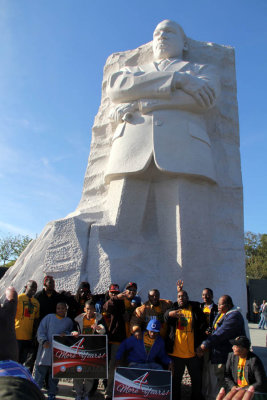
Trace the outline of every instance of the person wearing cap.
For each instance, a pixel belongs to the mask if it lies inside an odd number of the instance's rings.
[[[229,353],[226,365],[225,378],[225,382],[228,390],[230,391],[233,387],[242,388],[247,388],[252,385],[256,392],[267,393],[267,379],[264,367],[261,361],[257,355],[250,351],[250,346],[251,344],[249,340],[246,336],[239,336],[234,339],[229,341],[231,342],[233,352]]]
[[[131,304],[131,305],[135,310],[138,307],[140,307],[142,302],[141,301],[141,297],[137,295],[132,299]]]
[[[232,349],[229,340],[234,339],[236,336],[241,335],[245,336],[244,318],[238,308],[235,308],[232,299],[229,295],[224,295],[219,298],[218,305],[218,314],[213,323],[213,332],[200,345],[197,350],[199,356],[203,355],[208,348],[210,352],[210,360],[208,366],[210,379],[209,383],[207,399],[212,400],[215,398],[220,389],[224,384],[224,379],[225,367],[228,355]]]
[[[126,286],[125,292],[118,292],[120,287],[116,284],[111,284],[109,290],[109,298],[103,306],[104,317],[106,322],[109,342],[109,360],[108,379],[107,386],[105,390],[105,399],[111,399],[112,397],[115,366],[116,358],[116,354],[120,344],[127,336],[127,333],[130,337],[129,321],[134,308],[131,304],[132,299],[136,296],[137,290],[137,284],[133,282],[129,282]]]
[[[119,362],[127,351],[129,367],[138,368],[160,369],[160,371],[164,367],[172,368],[172,364],[171,360],[167,355],[165,350],[165,346],[164,342],[159,333],[161,325],[159,320],[151,319],[146,327],[147,331],[143,333],[139,339],[136,335],[132,336],[123,341],[120,346],[116,355],[117,365]]]
[[[56,311],[56,306],[58,302],[62,300],[62,297],[59,293],[55,291],[55,282],[53,277],[49,275],[48,275],[44,277],[43,285],[43,289],[35,294],[34,298],[37,299],[40,305],[40,322],[46,315],[57,312]]]
[[[134,312],[130,322],[130,328],[132,333],[139,331],[141,332],[145,330],[146,325],[150,319],[158,319],[161,323],[161,329],[160,333],[163,338],[166,336],[166,323],[164,323],[164,313],[173,306],[171,300],[160,299],[160,293],[158,289],[151,289],[148,293],[148,300],[141,306],[137,308]]]
[[[164,318],[167,323],[166,350],[172,358],[173,364],[173,372],[172,387],[173,399],[178,400],[181,395],[181,383],[185,368],[186,366],[191,378],[192,388],[191,400],[197,400],[201,399],[202,374],[201,367],[201,361],[196,354],[196,350],[204,338],[207,325],[205,316],[198,302],[189,301],[188,293],[181,289],[177,294],[177,302],[174,303],[172,308],[165,312]]]

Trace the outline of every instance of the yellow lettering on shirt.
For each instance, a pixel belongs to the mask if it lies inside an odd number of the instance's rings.
[[[188,309],[179,309],[179,316],[176,323],[176,330],[174,344],[173,351],[170,355],[181,358],[191,358],[195,356],[194,343],[194,334],[192,326],[192,308],[190,305]]]

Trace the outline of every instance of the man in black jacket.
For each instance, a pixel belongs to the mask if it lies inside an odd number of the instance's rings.
[[[228,390],[231,390],[234,386],[238,388],[247,388],[252,385],[256,392],[267,393],[267,380],[265,371],[262,363],[258,356],[250,351],[250,343],[249,339],[245,336],[240,336],[235,339],[229,341],[233,346],[233,352],[229,353],[226,365],[225,378],[226,385]]]
[[[201,362],[197,356],[195,351],[205,336],[205,332],[207,325],[204,313],[202,311],[198,302],[189,301],[187,292],[182,290],[177,293],[177,300],[171,309],[167,310],[164,316],[168,329],[166,344],[167,351],[172,358],[174,371],[173,372],[172,388],[173,398],[177,400],[180,399],[181,391],[181,382],[186,365],[191,378],[192,390],[191,400],[197,400],[201,399]]]
[[[213,301],[213,293],[212,289],[208,288],[203,288],[202,295],[203,303],[201,303],[201,308],[205,315],[208,326],[206,331],[206,335],[209,336],[212,332],[213,321],[214,321],[217,315],[218,311],[218,307]],[[204,355],[203,359],[202,382],[202,393],[206,400],[210,400],[209,394],[210,392],[210,383],[211,379],[210,374],[209,363],[210,355],[208,350]]]
[[[213,322],[218,312],[218,308],[216,304],[213,301],[213,293],[212,289],[208,288],[204,288],[206,289],[203,289],[202,294],[203,303],[201,303],[201,307],[206,317],[208,325],[208,332],[212,334],[212,330]]]
[[[34,297],[39,301],[40,305],[40,322],[46,315],[57,312],[56,311],[56,307],[57,303],[63,300],[62,296],[57,292],[55,290],[55,282],[53,277],[48,275],[44,277],[43,286],[44,286],[43,290],[37,292]]]
[[[133,282],[129,282],[126,286],[126,290],[120,293],[118,284],[111,284],[109,288],[109,299],[103,306],[103,312],[106,323],[109,343],[109,360],[108,379],[107,386],[105,390],[105,399],[111,400],[113,389],[113,383],[116,359],[116,354],[120,344],[126,337],[130,336],[129,321],[130,317],[134,310],[134,308],[131,304],[132,299],[134,298],[137,292],[137,284]]]

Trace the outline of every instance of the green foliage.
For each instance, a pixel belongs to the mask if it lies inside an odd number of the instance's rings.
[[[9,236],[2,238],[0,238],[0,262],[2,266],[11,266],[19,256],[27,246],[30,242],[32,239],[28,236],[17,235],[15,236],[9,235]]]
[[[251,232],[245,232],[245,243],[246,265],[246,272],[247,278],[256,279],[260,279],[264,278],[267,279],[267,234],[255,234]]]

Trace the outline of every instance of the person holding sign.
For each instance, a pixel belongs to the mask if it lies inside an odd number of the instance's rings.
[[[43,318],[39,326],[37,333],[37,339],[39,343],[38,351],[36,361],[35,380],[39,388],[42,389],[42,388],[46,374],[49,373],[48,382],[48,400],[55,400],[57,391],[58,379],[52,378],[52,345],[53,335],[57,334],[63,336],[70,333],[73,327],[73,323],[71,319],[66,316],[67,312],[67,304],[62,302],[58,302],[56,306],[56,314],[49,314]]]
[[[102,335],[106,333],[105,324],[101,314],[96,313],[95,305],[92,299],[85,302],[84,313],[79,314],[75,319],[75,321],[77,324],[78,331],[74,331],[70,334],[78,338],[79,334],[100,334]],[[85,379],[73,379],[74,388],[76,395],[76,400],[89,400],[89,394],[94,384],[94,379],[87,378]]]
[[[128,359],[129,367],[138,368],[158,369],[159,370],[163,369],[163,366],[168,366],[168,369],[172,370],[172,361],[167,355],[165,351],[165,345],[163,340],[159,334],[161,325],[159,320],[151,319],[146,327],[147,331],[143,333],[137,331],[136,334],[124,340],[121,344],[116,354],[117,366],[122,358],[126,351],[128,355]]]

